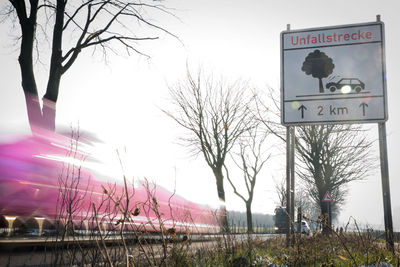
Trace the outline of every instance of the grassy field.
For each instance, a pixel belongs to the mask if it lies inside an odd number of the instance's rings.
[[[197,250],[193,249],[183,257],[177,254],[171,254],[168,263],[172,266],[231,266],[235,267],[244,266],[351,266],[400,266],[400,248],[397,237],[395,235],[395,248],[387,248],[381,232],[370,230],[366,230],[353,232],[333,232],[329,235],[320,233],[315,233],[309,236],[296,236],[295,241],[292,245],[287,246],[285,237],[279,236],[266,240],[255,239],[250,236],[246,236],[240,240],[233,236],[227,236],[219,241],[214,247],[209,247]]]

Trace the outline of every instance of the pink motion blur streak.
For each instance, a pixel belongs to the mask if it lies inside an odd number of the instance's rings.
[[[59,160],[76,151],[75,157],[80,158],[84,157],[79,150],[73,151],[71,147],[71,138],[42,130],[39,134],[20,136],[6,143],[0,143],[0,217],[15,217],[25,221],[34,218],[43,218],[52,223],[60,216],[59,207],[57,208],[58,199],[63,186],[62,182],[77,176],[77,170],[72,176],[72,169],[68,169],[69,164]],[[171,198],[171,193],[160,187],[156,187],[155,196],[159,206],[159,210],[163,217],[163,223],[166,228],[174,228],[178,231],[207,232],[219,232],[215,213],[210,209],[188,201],[175,195]],[[124,193],[124,187],[121,181],[117,184],[100,180],[90,170],[82,168],[79,176],[81,180],[75,189],[81,202],[80,212],[74,215],[76,221],[93,216],[93,204],[98,208],[105,196],[104,188],[114,188],[116,195]],[[136,207],[141,207],[141,213],[133,218],[135,224],[144,226],[146,230],[155,231],[160,226],[153,210],[143,205],[148,199],[145,187],[141,186],[134,189],[129,185],[129,195],[133,195],[128,208],[133,211]],[[103,216],[106,211],[99,209],[99,216]],[[122,217],[115,216],[115,220]],[[108,223],[115,223],[115,221],[108,221]]]

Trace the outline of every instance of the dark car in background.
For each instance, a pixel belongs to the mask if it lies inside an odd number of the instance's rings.
[[[282,234],[282,233],[286,233],[287,230],[288,216],[286,212],[286,209],[282,207],[277,207],[275,210],[275,214],[274,218],[275,222],[275,233]]]

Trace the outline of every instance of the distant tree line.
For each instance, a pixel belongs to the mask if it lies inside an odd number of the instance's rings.
[[[274,227],[274,215],[270,214],[254,213],[252,213],[253,224],[253,228],[258,226],[263,227]],[[240,226],[247,227],[247,216],[246,212],[234,211],[228,211],[228,220],[231,227],[238,227]]]

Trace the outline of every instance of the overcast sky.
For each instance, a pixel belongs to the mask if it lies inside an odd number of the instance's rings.
[[[215,203],[217,198],[214,176],[202,158],[188,158],[188,151],[176,143],[183,131],[160,111],[168,104],[168,86],[184,78],[187,64],[196,70],[200,65],[205,71],[224,76],[231,80],[244,79],[264,91],[268,86],[280,90],[280,51],[279,36],[289,23],[293,29],[339,25],[376,21],[376,15],[380,14],[386,28],[386,59],[389,120],[387,124],[393,215],[396,227],[400,229],[400,196],[396,193],[400,187],[400,166],[397,153],[400,149],[400,111],[399,98],[400,78],[398,65],[400,41],[399,33],[400,23],[398,12],[400,5],[397,0],[383,1],[359,0],[314,1],[230,0],[166,0],[163,4],[174,9],[174,13],[179,19],[166,16],[154,18],[155,22],[177,35],[182,42],[163,34],[159,40],[142,44],[138,47],[152,57],[148,60],[137,55],[110,56],[106,66],[101,58],[95,57],[89,52],[83,53],[67,74],[63,76],[57,108],[57,126],[66,126],[79,123],[82,129],[95,133],[112,148],[126,147],[133,175],[139,178],[146,177],[172,190],[175,178],[178,193],[191,200],[201,203]],[[20,74],[17,59],[18,55],[11,37],[17,29],[12,30],[9,24],[0,24],[1,43],[0,50],[0,132],[4,134],[29,132],[24,96],[20,84]],[[364,181],[351,184],[347,203],[343,208],[340,218],[344,223],[351,216],[365,223],[383,225],[382,196],[379,168]],[[280,153],[271,159],[258,182],[253,208],[255,212],[273,213],[277,199],[274,187],[274,180],[280,180],[284,174],[284,154]],[[244,210],[244,204],[234,195],[226,183],[228,209]],[[46,80],[47,66],[38,66],[37,79],[41,96]],[[371,123],[371,135],[377,139],[377,127]],[[375,152],[378,157],[378,147]]]

